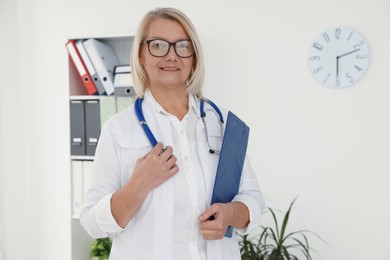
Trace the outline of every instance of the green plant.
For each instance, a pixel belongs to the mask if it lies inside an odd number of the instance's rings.
[[[110,252],[112,244],[112,242],[110,238],[108,237],[104,238],[99,238],[93,241],[93,242],[91,245],[90,257],[91,259],[94,257],[98,257],[99,260],[107,260],[109,257]]]
[[[296,200],[295,198],[291,203],[287,211],[284,215],[283,221],[281,227],[276,217],[275,211],[270,208],[267,208],[272,215],[275,227],[262,227],[262,231],[256,240],[249,239],[248,235],[241,236],[240,245],[241,256],[243,260],[298,260],[298,258],[295,254],[300,251],[304,256],[306,260],[312,260],[311,252],[315,250],[310,247],[307,234],[312,234],[322,240],[319,236],[314,233],[307,230],[301,230],[289,233],[286,233],[287,226],[292,208]]]

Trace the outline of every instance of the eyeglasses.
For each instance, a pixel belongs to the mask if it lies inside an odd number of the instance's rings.
[[[155,57],[162,57],[166,56],[169,52],[172,45],[174,48],[174,50],[177,55],[182,58],[186,58],[191,57],[194,53],[194,48],[192,42],[188,40],[180,40],[175,42],[171,42],[161,39],[155,39],[151,40],[147,40],[141,42],[146,44],[148,45],[148,49],[150,54]]]

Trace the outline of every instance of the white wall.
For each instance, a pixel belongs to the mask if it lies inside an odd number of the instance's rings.
[[[67,38],[74,37],[133,34],[143,14],[150,9],[159,6],[174,6],[186,12],[198,29],[206,56],[206,95],[218,104],[229,108],[246,120],[251,127],[251,139],[249,154],[260,179],[262,187],[272,208],[285,209],[294,197],[299,196],[292,217],[291,229],[309,229],[321,235],[330,245],[324,244],[313,238],[313,245],[325,260],[390,259],[390,225],[387,219],[390,214],[390,190],[386,187],[390,181],[390,120],[388,115],[390,110],[389,66],[390,54],[390,0],[339,0],[317,1],[300,0],[194,1],[174,0],[170,1],[18,0],[1,0],[0,4],[1,18],[1,51],[7,50],[0,60],[1,68],[0,86],[1,90],[3,146],[5,181],[5,259],[70,259],[70,179],[69,175],[67,55],[64,45]],[[342,90],[327,89],[317,84],[308,71],[305,59],[309,46],[314,37],[323,30],[334,25],[343,25],[357,28],[368,40],[371,51],[371,64],[365,77],[353,87]],[[264,220],[265,225],[271,222],[267,215]]]
[[[29,219],[26,216],[27,201],[25,192],[27,187],[26,178],[27,173],[25,165],[27,156],[29,152],[28,147],[24,141],[25,111],[25,106],[23,89],[21,74],[21,43],[17,1],[0,1],[0,48],[1,52],[0,67],[0,113],[1,141],[0,152],[1,156],[0,161],[2,178],[4,185],[2,192],[3,202],[4,207],[2,211],[3,215],[3,227],[4,243],[3,247],[6,253],[0,259],[24,259],[18,257],[25,254],[22,248],[30,242],[23,237],[29,232],[27,228]]]

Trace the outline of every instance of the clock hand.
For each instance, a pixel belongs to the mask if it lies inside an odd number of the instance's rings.
[[[338,56],[336,56],[336,75],[338,78],[339,72],[339,58],[349,55],[360,50],[361,49],[355,49],[355,50],[348,52]]]
[[[361,49],[356,49],[354,50],[349,52],[341,55],[337,56],[337,60],[338,59],[347,55],[351,54],[360,50]]]

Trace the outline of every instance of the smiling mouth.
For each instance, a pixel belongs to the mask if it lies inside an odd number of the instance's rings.
[[[179,69],[178,68],[168,67],[162,67],[161,70],[168,71],[178,71]]]

